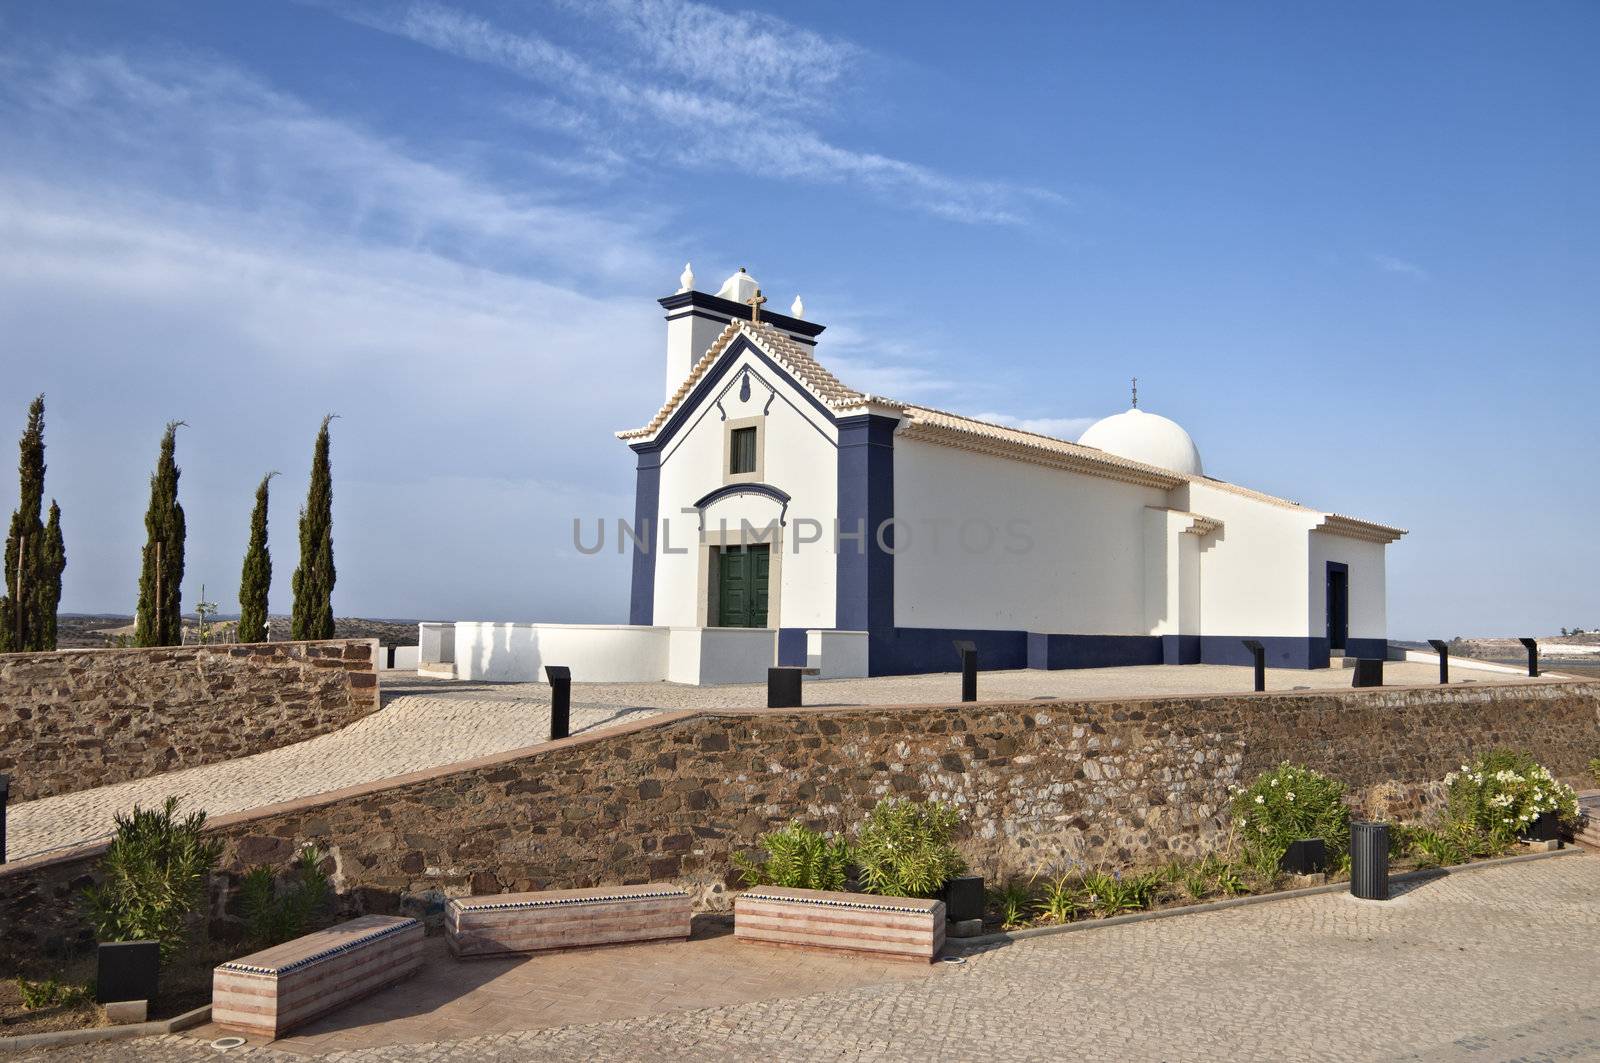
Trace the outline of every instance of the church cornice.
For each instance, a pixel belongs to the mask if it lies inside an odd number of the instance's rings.
[[[707,293],[695,291],[677,293],[658,299],[658,303],[667,311],[688,310],[706,312],[724,321],[733,320],[752,321],[752,307]],[[782,330],[813,340],[824,331],[826,326],[762,309],[761,318],[762,323],[769,323]]]

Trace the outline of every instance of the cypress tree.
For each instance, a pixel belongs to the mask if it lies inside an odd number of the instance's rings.
[[[334,564],[331,524],[331,479],[329,425],[334,415],[324,416],[316,441],[307,500],[299,515],[300,563],[293,576],[292,637],[297,640],[331,639],[334,635],[334,621],[331,598],[336,576]]]
[[[134,644],[141,646],[180,645],[182,640],[181,585],[184,569],[185,517],[178,499],[179,470],[175,461],[175,431],[185,423],[174,421],[167,424],[162,440],[156,470],[152,475],[150,501],[146,516],[147,542],[143,550]]]
[[[45,645],[40,614],[42,565],[45,549],[44,527],[40,518],[45,470],[43,430],[44,398],[41,393],[30,404],[26,427],[19,443],[19,505],[11,520],[4,555],[4,596],[0,598],[0,651],[25,651],[53,648],[53,643]]]
[[[272,569],[268,546],[268,515],[269,481],[277,473],[267,473],[262,479],[257,489],[251,518],[249,542],[243,563],[239,598],[241,611],[236,640],[243,643],[266,641],[268,617],[268,598],[271,581]]]
[[[40,592],[40,604],[39,615],[42,649],[54,649],[56,645],[57,618],[62,588],[62,577],[66,564],[66,555],[61,527],[59,506],[53,498],[45,532],[42,577],[39,582]]]

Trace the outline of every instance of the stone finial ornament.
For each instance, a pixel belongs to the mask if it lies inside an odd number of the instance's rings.
[[[691,263],[686,262],[685,266],[680,276],[680,287],[678,290],[680,293],[687,292],[692,290],[695,279]]]
[[[797,294],[791,306],[791,315],[797,319],[804,319],[804,305],[801,297]]]

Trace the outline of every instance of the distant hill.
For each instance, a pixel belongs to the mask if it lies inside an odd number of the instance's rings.
[[[103,648],[114,644],[119,636],[131,636],[134,628],[134,617],[128,615],[106,614],[63,614],[58,617],[58,648]],[[384,645],[416,645],[418,634],[417,621],[399,619],[336,618],[335,635],[340,638],[377,638]],[[230,641],[237,616],[212,618],[213,641]],[[287,616],[272,616],[269,621],[273,641],[289,639],[291,619]],[[197,617],[185,615],[185,642],[196,641]]]

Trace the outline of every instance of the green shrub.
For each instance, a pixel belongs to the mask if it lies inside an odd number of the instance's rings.
[[[748,886],[766,885],[821,890],[843,890],[852,853],[846,840],[830,838],[795,821],[786,827],[761,836],[757,842],[767,855],[765,860],[758,862],[747,854],[734,854],[732,861]]]
[[[115,834],[98,868],[102,883],[83,891],[88,917],[100,941],[158,940],[163,957],[170,957],[186,939],[190,914],[204,901],[208,879],[220,857],[222,842],[201,838],[206,814],[199,810],[180,820],[177,816],[178,798],[169,796],[161,809],[142,809],[136,805],[130,814],[115,816]]]
[[[987,891],[989,904],[999,917],[1002,929],[1013,929],[1027,922],[1029,912],[1037,909],[1032,890],[1032,881],[1010,880]]]
[[[1471,847],[1468,839],[1458,830],[1415,827],[1406,832],[1407,849],[1417,857],[1420,865],[1424,867],[1448,867],[1467,862],[1471,854]]]
[[[1326,843],[1330,861],[1336,863],[1349,851],[1350,811],[1344,801],[1345,787],[1337,781],[1308,768],[1285,763],[1272,771],[1262,774],[1246,789],[1233,788],[1232,811],[1247,856],[1255,866],[1262,867],[1269,861],[1274,865],[1294,840],[1320,838]]]
[[[902,799],[884,799],[872,811],[856,833],[855,853],[861,889],[865,892],[891,896],[928,897],[937,893],[948,879],[962,873],[967,867],[951,841],[961,818],[957,809],[936,801],[925,803]]]
[[[1479,756],[1476,760],[1445,776],[1448,815],[1453,825],[1504,843],[1526,832],[1539,814],[1554,813],[1567,825],[1576,825],[1578,815],[1576,795],[1572,788],[1558,781],[1529,754],[1510,750],[1497,750]]]
[[[308,922],[326,905],[329,891],[329,879],[320,866],[322,856],[313,845],[305,845],[297,856],[285,886],[280,888],[277,875],[271,867],[261,865],[251,868],[243,877],[240,888],[241,908],[249,940],[262,947],[278,944],[304,934]]]
[[[1053,923],[1065,923],[1071,921],[1086,905],[1080,882],[1071,876],[1064,874],[1049,882],[1034,908],[1040,917]]]
[[[1588,766],[1589,771],[1596,784],[1600,786],[1600,757],[1595,757],[1590,760]]]
[[[33,982],[19,976],[16,981],[21,1004],[25,1010],[36,1010],[59,1006],[70,1007],[85,1001],[87,993],[83,987],[69,984],[64,985],[54,976],[42,982]]]

